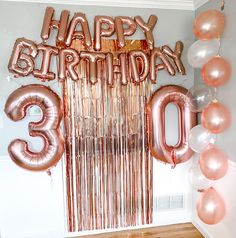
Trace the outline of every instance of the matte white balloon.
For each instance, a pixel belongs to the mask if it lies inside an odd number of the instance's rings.
[[[200,169],[199,164],[195,164],[197,165],[192,165],[194,166],[189,169],[189,181],[193,189],[197,191],[202,192],[207,189],[210,185],[211,182],[203,175]]]
[[[199,40],[193,43],[190,47],[187,54],[188,61],[191,66],[195,68],[201,68],[208,60],[217,55],[220,47],[220,42],[218,39],[215,39],[211,40]]]
[[[206,149],[209,144],[214,144],[216,140],[216,135],[212,133],[206,129],[201,125],[197,125],[190,130],[189,137],[189,142],[190,148],[194,151],[198,153],[200,153],[205,149]]]

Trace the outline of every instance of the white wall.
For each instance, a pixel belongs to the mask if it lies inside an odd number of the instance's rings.
[[[29,117],[21,122],[15,123],[11,122],[5,115],[3,111],[4,104],[9,94],[21,85],[25,85],[31,83],[41,83],[32,77],[15,79],[7,81],[12,75],[8,72],[7,65],[15,39],[21,37],[25,37],[40,42],[40,31],[46,5],[42,4],[20,3],[8,2],[0,1],[0,8],[0,122],[0,224],[1,238],[18,238],[22,237],[59,238],[63,237],[64,225],[63,202],[63,197],[62,168],[61,164],[52,170],[52,175],[51,179],[46,173],[30,173],[19,168],[11,161],[7,155],[7,147],[11,140],[17,137],[28,138],[37,149],[40,145],[40,140],[29,138],[27,134],[27,122],[33,119]],[[71,16],[76,11],[85,12],[89,20],[91,29],[93,25],[93,17],[96,15],[106,15],[115,16],[119,15],[130,16],[141,15],[146,21],[150,14],[155,14],[159,18],[154,35],[157,47],[168,43],[172,48],[177,40],[182,40],[185,45],[183,57],[187,72],[187,76],[181,76],[171,77],[165,72],[158,73],[158,82],[155,88],[165,84],[175,84],[182,85],[188,88],[193,85],[193,70],[186,64],[186,51],[193,41],[193,37],[191,34],[191,27],[194,16],[194,12],[190,11],[124,8],[74,6],[52,5],[56,10],[56,15],[58,19],[62,9],[67,9],[71,11]],[[173,171],[169,166],[154,161],[154,197],[170,194],[184,194],[186,198],[186,206],[184,210],[179,211],[154,213],[154,224],[163,224],[190,221],[191,211],[191,190],[187,182],[187,173],[192,161],[177,166]],[[176,124],[173,119],[168,121],[168,139],[175,140],[174,136],[177,136]],[[59,84],[55,81],[50,84],[55,91],[60,92]],[[138,39],[143,38],[143,33],[141,31],[131,38]],[[171,116],[175,111],[172,107],[170,111]]]
[[[228,130],[217,137],[217,143],[220,148],[228,154],[229,158],[231,161],[228,173],[224,178],[214,183],[214,186],[224,199],[227,207],[226,217],[219,224],[211,226],[204,224],[197,218],[195,206],[193,208],[193,221],[206,235],[206,237],[219,238],[225,237],[226,238],[234,238],[236,233],[235,219],[236,209],[236,199],[235,201],[236,188],[235,184],[236,178],[236,165],[235,167],[236,159],[235,153],[236,117],[236,93],[235,95],[236,83],[235,79],[236,75],[236,49],[235,45],[236,39],[236,0],[227,0],[225,3],[225,8],[224,12],[226,20],[226,25],[222,40],[222,45],[220,54],[230,62],[232,67],[232,76],[230,81],[224,86],[219,89],[218,97],[219,101],[225,104],[230,109],[232,117],[232,125]],[[206,4],[197,11],[197,15],[202,11],[209,9],[220,9],[221,1],[219,0],[215,0]],[[196,73],[196,84],[201,81],[199,70]],[[200,194],[196,193],[195,192],[193,204],[195,205],[196,201]]]

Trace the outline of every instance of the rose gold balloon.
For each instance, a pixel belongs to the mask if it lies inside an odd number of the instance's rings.
[[[226,83],[230,78],[231,74],[231,67],[229,62],[223,58],[218,56],[209,60],[203,67],[201,71],[203,81],[206,84],[213,87],[217,87],[222,85]]]
[[[198,200],[197,205],[197,213],[200,219],[205,223],[211,225],[219,223],[224,217],[226,212],[226,210],[224,202],[220,195],[218,194],[214,188],[210,187],[210,188],[203,192]]]
[[[78,52],[76,50],[69,48],[64,49],[60,50],[59,55],[59,63],[58,72],[58,76],[60,80],[64,80],[66,78],[66,74],[67,72],[71,79],[75,81],[79,79],[79,77],[75,69],[78,64],[79,64],[80,60]]]
[[[151,15],[149,18],[148,23],[145,23],[143,19],[139,16],[137,16],[136,15],[135,20],[137,23],[141,28],[144,33],[150,49],[152,50],[154,47],[154,42],[153,33],[152,33],[154,28],[156,24],[158,19],[155,15]]]
[[[199,39],[211,39],[220,37],[224,29],[225,20],[222,12],[215,10],[209,10],[204,12],[203,12],[196,17],[194,24],[193,29],[195,36]]]
[[[222,132],[226,130],[230,125],[231,120],[231,116],[229,110],[222,104],[218,102],[211,102],[202,112],[202,114],[201,119],[203,127],[204,127],[213,133],[217,134]]]
[[[23,76],[23,77],[28,75],[33,71],[34,67],[34,59],[36,56],[38,52],[37,51],[37,45],[32,41],[24,38],[20,38],[15,41],[15,42],[11,57],[9,61],[8,68],[10,72],[15,74],[18,76]],[[28,53],[25,52],[25,50],[28,50]]]
[[[66,32],[69,18],[69,11],[65,10],[62,11],[59,21],[54,19],[53,18],[55,10],[51,7],[47,7],[45,12],[42,29],[41,32],[41,37],[44,42],[45,42],[49,39],[52,27],[53,28],[58,29],[57,40],[57,46],[61,48],[64,44],[66,36]]]
[[[132,78],[133,82],[138,83],[139,83],[145,80],[149,72],[149,62],[147,56],[144,52],[140,51],[130,51],[129,55],[131,71]],[[139,59],[140,65],[142,69],[141,71],[143,71],[140,74],[139,69],[137,65],[137,59]]]
[[[111,36],[114,32],[115,29],[114,22],[113,18],[108,16],[96,16],[94,20],[94,48],[97,52],[98,51],[101,49],[101,37],[103,36],[107,37]],[[102,25],[106,25],[108,27],[106,28],[102,28]]]
[[[92,42],[91,36],[87,19],[86,18],[85,14],[81,13],[76,13],[72,19],[69,25],[67,33],[67,37],[65,42],[66,46],[70,46],[71,44],[73,39],[78,38],[83,39],[85,43],[85,46],[87,49],[91,46]],[[81,25],[81,31],[77,31],[76,29],[78,25]]]
[[[147,107],[148,126],[149,140],[149,148],[152,156],[161,161],[175,165],[187,161],[193,155],[193,151],[190,149],[188,141],[188,135],[191,128],[195,126],[197,122],[196,119],[196,114],[190,111],[189,99],[186,95],[188,90],[179,86],[174,86],[170,85],[162,87],[153,94],[148,102]],[[165,131],[165,108],[169,103],[173,103],[177,106],[179,113],[179,139],[178,143],[174,146],[170,146],[166,144]]]
[[[30,136],[35,137],[40,136],[44,142],[44,148],[39,152],[34,152],[30,150],[27,142],[21,139],[17,139],[11,142],[8,148],[9,154],[13,161],[22,168],[33,171],[39,171],[46,170],[55,165],[60,159],[64,151],[64,139],[60,129],[60,124],[62,117],[62,106],[61,101],[57,94],[48,88],[42,85],[27,85],[15,90],[9,97],[5,105],[5,113],[11,120],[15,121],[22,120],[26,116],[27,110],[30,107],[36,105],[40,107],[42,111],[42,119],[37,122],[33,122],[29,123],[29,132]]]
[[[57,55],[58,53],[58,49],[55,47],[54,47],[47,45],[39,44],[37,47],[39,53],[41,50],[42,54],[42,58],[41,67],[40,69],[35,69],[33,72],[34,77],[43,79],[44,80],[54,80],[55,78],[55,73],[51,72],[50,73],[51,60],[53,55]]]
[[[105,54],[100,52],[81,52],[80,55],[81,58],[86,60],[88,62],[89,68],[88,77],[91,84],[96,84],[98,80],[98,69],[97,65],[98,61],[104,60],[105,58]]]
[[[119,16],[115,18],[115,26],[117,35],[118,45],[120,47],[124,47],[125,45],[125,36],[130,36],[134,34],[136,30],[137,27],[136,24],[133,19],[129,17]],[[124,27],[125,24],[128,27]]]
[[[177,41],[175,46],[175,50],[173,52],[172,50],[169,46],[165,45],[162,48],[163,53],[167,54],[168,56],[172,58],[178,71],[179,72],[183,75],[186,75],[185,68],[182,62],[181,58],[184,45],[183,44],[181,41]]]
[[[228,169],[228,159],[226,155],[219,149],[214,145],[210,145],[208,148],[201,153],[199,161],[201,172],[202,170],[203,175],[209,179],[214,180],[216,180],[222,178],[226,173]]]

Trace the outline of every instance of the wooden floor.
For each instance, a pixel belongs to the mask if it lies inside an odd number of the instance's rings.
[[[143,238],[194,238],[204,238],[194,226],[190,223],[186,223],[184,224],[179,224],[167,226],[163,226],[159,227],[142,229],[129,231],[124,231],[112,233],[107,233],[96,235],[94,235],[82,236],[88,238]]]

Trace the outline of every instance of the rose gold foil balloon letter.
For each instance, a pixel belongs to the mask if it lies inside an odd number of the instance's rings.
[[[114,25],[114,21],[112,17],[106,16],[96,16],[94,20],[94,48],[97,52],[98,51],[101,49],[101,37],[103,36],[107,37],[111,36],[114,32],[115,28]],[[103,24],[107,26],[107,28],[102,28],[102,26]]]
[[[13,161],[22,168],[33,171],[41,171],[46,170],[55,165],[60,159],[64,151],[64,139],[60,129],[60,123],[62,116],[62,106],[61,101],[57,94],[56,94],[48,88],[42,85],[27,85],[29,86],[24,86],[14,91],[9,97],[5,105],[5,113],[11,120],[16,121],[22,120],[26,115],[27,109],[35,105],[40,107],[42,111],[42,119],[37,122],[33,122],[29,123],[29,134],[33,137],[41,137],[44,142],[44,148],[39,152],[34,152],[30,150],[27,142],[21,139],[17,139],[11,142],[8,148],[9,154]]]
[[[9,71],[14,74],[18,76],[26,76],[28,75],[33,71],[34,67],[34,58],[36,57],[37,53],[37,48],[36,44],[32,41],[24,38],[20,38],[16,40],[10,60],[8,66]],[[24,51],[27,50],[27,53]]]
[[[54,11],[55,10],[51,7],[47,7],[45,12],[42,29],[41,32],[41,37],[43,41],[44,42],[45,42],[49,39],[52,27],[53,28],[58,29],[57,40],[57,46],[63,46],[65,41],[66,36],[66,32],[69,18],[69,11],[65,10],[62,11],[59,21],[53,19]]]
[[[197,38],[200,39],[207,40],[215,38],[220,37],[224,29],[225,19],[224,15],[222,12],[215,10],[208,10],[201,13],[196,17],[193,28],[194,33]]]
[[[139,26],[140,26],[144,33],[150,49],[152,50],[154,47],[154,41],[153,34],[152,32],[155,26],[157,21],[157,17],[155,15],[151,15],[149,18],[148,23],[145,23],[143,19],[139,16],[137,16],[136,15],[135,20]]]
[[[123,36],[130,36],[134,34],[136,30],[136,24],[132,18],[128,17],[122,17],[120,16],[115,18],[115,24],[117,36],[118,42],[119,47],[124,47],[125,45],[125,37]],[[125,24],[128,27],[124,27]]]
[[[105,59],[105,54],[103,53],[97,52],[99,53],[93,52],[81,52],[80,57],[82,58],[80,59],[85,59],[89,64],[89,70],[88,75],[89,73],[89,79],[92,84],[96,84],[98,80],[97,74],[98,76],[98,71],[97,62]]]
[[[92,42],[91,36],[88,23],[86,18],[85,14],[81,13],[76,13],[71,21],[69,26],[68,29],[67,37],[65,42],[66,46],[70,46],[72,42],[73,39],[78,38],[83,39],[86,47],[88,48],[91,46]],[[82,31],[76,31],[76,29],[78,25],[82,25],[81,26]]]
[[[150,59],[150,78],[152,82],[152,83],[156,83],[157,71],[161,70],[166,69],[170,75],[174,76],[175,74],[176,73],[174,68],[169,61],[167,57],[162,51],[160,48],[155,48],[152,52]],[[162,63],[156,64],[156,62],[158,58],[161,62]]]
[[[75,81],[78,80],[78,75],[75,69],[75,68],[79,63],[80,60],[79,55],[76,50],[72,49],[61,49],[59,53],[59,63],[58,76],[60,80],[64,80],[66,77],[66,72],[68,73],[71,79]]]
[[[42,59],[41,68],[39,69],[35,69],[33,72],[34,77],[43,79],[44,80],[54,80],[55,78],[55,73],[51,72],[50,71],[50,67],[52,55],[57,55],[58,53],[58,49],[55,47],[54,47],[47,45],[39,44],[37,48],[38,50],[42,52]]]
[[[148,126],[149,140],[149,148],[152,156],[161,161],[172,164],[174,166],[179,163],[185,162],[192,156],[193,152],[189,147],[188,138],[189,131],[196,125],[196,114],[190,111],[190,98],[186,97],[187,89],[179,86],[175,86],[169,85],[161,88],[154,93],[150,99],[147,105]],[[178,109],[179,113],[179,139],[178,143],[174,146],[170,146],[166,144],[165,131],[165,107],[170,103],[175,104]]]
[[[162,47],[162,51],[167,55],[172,58],[179,73],[182,73],[180,74],[184,75],[186,74],[184,65],[183,64],[181,60],[182,53],[184,45],[183,44],[181,41],[177,41],[179,42],[176,42],[175,50],[173,52],[170,47],[166,45]]]
[[[145,80],[149,72],[149,62],[147,56],[144,52],[140,51],[131,51],[129,54],[130,59],[130,63],[132,79],[135,83],[139,83]],[[138,60],[139,60],[141,68],[142,68],[141,73],[140,75],[138,65]]]

